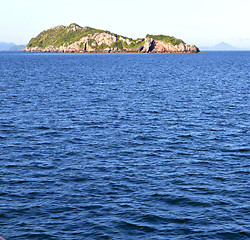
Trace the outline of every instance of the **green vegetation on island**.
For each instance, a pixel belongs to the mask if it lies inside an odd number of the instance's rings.
[[[96,33],[100,33],[104,32],[109,33],[108,31],[105,31],[88,27],[80,27],[79,25],[75,24],[71,24],[67,27],[61,25],[41,32],[37,37],[31,39],[27,46],[28,47],[39,47],[44,48],[49,46],[58,47],[62,46],[65,44],[67,46],[73,43],[78,41],[83,37],[87,36],[88,34],[92,35]]]
[[[159,35],[148,35],[144,38],[133,39],[107,31],[88,27],[82,27],[74,23],[67,26],[60,25],[43,31],[36,37],[31,39],[27,46],[23,51],[60,52],[198,52],[199,50],[191,45],[186,45],[184,41],[171,36]]]
[[[176,38],[172,36],[160,35],[150,35],[148,33],[146,37],[151,38],[157,40],[159,40],[170,43],[174,45],[178,45],[182,43],[185,44],[185,42],[183,40],[179,39]]]
[[[80,39],[89,35],[93,35],[97,33],[106,33],[114,36],[118,39],[116,42],[112,43],[111,47],[116,47],[123,50],[124,47],[132,49],[133,48],[137,48],[145,44],[145,39],[142,38],[134,40],[130,38],[115,34],[108,31],[93,28],[89,27],[80,27],[79,25],[72,23],[68,27],[64,26],[59,26],[43,31],[36,37],[31,39],[27,46],[28,47],[37,47],[44,48],[49,46],[58,47],[63,46],[63,45],[67,46],[75,42],[80,41]],[[173,37],[161,35],[149,35],[149,33],[146,37],[152,38],[157,40],[161,40],[167,42],[177,45],[184,42],[181,40]],[[88,43],[92,48],[97,49],[104,49],[110,46],[104,44],[93,46],[94,39],[88,39]],[[129,40],[130,44],[125,41],[121,41],[119,37]],[[79,44],[82,48],[83,43]]]
[[[31,39],[27,46],[28,47],[36,47],[45,48],[49,46],[58,47],[63,46],[67,46],[73,43],[80,41],[82,37],[87,37],[88,35],[92,35],[99,33],[106,33],[116,37],[117,39],[121,38],[126,39],[133,42],[129,45],[122,41],[118,40],[116,42],[112,43],[111,47],[118,47],[119,49],[123,49],[123,46],[131,48],[135,48],[143,44],[141,40],[139,44],[137,41],[139,40],[133,40],[130,38],[115,34],[108,31],[93,28],[89,27],[80,27],[79,25],[72,23],[68,27],[64,26],[59,26],[43,31],[36,37]],[[93,46],[92,43],[96,40],[92,39],[88,39],[88,43],[92,48],[97,49],[104,49],[110,46],[104,44]],[[83,42],[79,45],[83,46]]]

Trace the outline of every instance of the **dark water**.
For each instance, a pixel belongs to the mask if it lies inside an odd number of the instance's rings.
[[[0,53],[0,160],[0,234],[9,240],[35,240],[128,239],[250,239],[250,189],[249,184],[250,156],[249,112],[250,94],[250,52],[211,52],[194,54],[44,54]]]

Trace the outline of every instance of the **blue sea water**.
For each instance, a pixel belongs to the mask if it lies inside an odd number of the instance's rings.
[[[250,157],[249,111],[250,95],[250,52],[211,52],[195,54],[59,54],[15,53],[1,52],[0,58],[0,234],[8,240],[44,240],[123,239],[250,239]]]

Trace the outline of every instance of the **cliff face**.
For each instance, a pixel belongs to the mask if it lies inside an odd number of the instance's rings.
[[[146,38],[146,39],[142,52],[162,53],[195,53],[199,52],[199,50],[196,46],[192,45],[188,45],[184,43],[183,42],[177,45],[174,45],[170,43],[162,41],[163,40],[156,40],[152,38]]]
[[[35,38],[31,39],[27,46],[23,51],[26,52],[67,52],[71,53],[75,52],[80,53],[89,53],[93,52],[98,53],[132,52],[151,53],[196,53],[200,50],[195,46],[186,44],[181,40],[173,37],[161,35],[147,35],[145,39],[141,38],[134,40],[130,38],[111,33],[111,32],[101,30],[88,27],[81,27],[76,24],[71,24],[67,27],[61,25],[42,32]]]

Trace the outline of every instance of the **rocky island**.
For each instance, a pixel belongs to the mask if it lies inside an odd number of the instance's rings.
[[[183,40],[175,38],[171,36],[159,35],[148,35],[144,38],[133,39],[116,34],[110,32],[89,27],[82,27],[74,23],[67,26],[60,25],[41,32],[37,37],[31,39],[25,49],[22,50],[25,52],[55,52],[78,53],[130,53],[128,52],[137,53],[198,53],[199,49],[194,45],[187,45]]]

